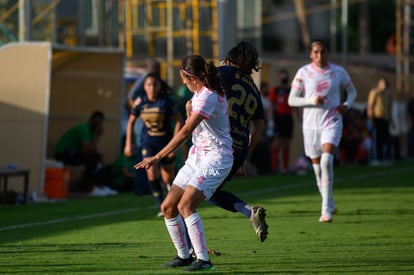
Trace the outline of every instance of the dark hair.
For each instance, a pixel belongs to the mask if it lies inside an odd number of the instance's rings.
[[[160,85],[161,88],[161,79],[159,74],[155,72],[151,72],[147,74],[146,74],[143,80],[144,85],[145,83],[145,81],[149,78],[154,78]]]
[[[181,69],[183,72],[183,76],[189,78],[193,77],[198,79],[208,88],[216,92],[221,95],[225,94],[224,90],[224,86],[219,74],[217,67],[216,67],[212,61],[208,63],[202,56],[196,55],[191,55],[184,58],[182,62]]]
[[[148,78],[154,78],[158,83],[160,87],[159,94],[168,94],[168,90],[167,87],[164,86],[159,74],[156,72],[149,72],[144,78],[143,85],[144,83],[144,91],[145,89],[145,83]]]
[[[389,86],[389,82],[387,78],[388,77],[383,76],[385,75],[380,75],[377,80],[377,84],[380,80],[383,80],[385,83],[386,88],[390,87]]]
[[[312,40],[309,46],[309,51],[312,51],[312,48],[314,44],[317,44],[322,46],[323,47],[329,52],[329,46],[327,42],[321,39],[316,39]]]
[[[171,89],[169,85],[164,81],[161,78],[158,72],[149,72],[145,77],[143,83],[145,83],[146,79],[150,77],[155,78],[160,84],[160,94],[169,94],[171,93]]]
[[[239,68],[244,74],[251,75],[253,70],[258,71],[260,70],[260,66],[259,56],[258,52],[254,46],[248,42],[242,41],[234,47],[230,49],[225,58],[224,61],[228,61],[238,66]]]
[[[151,78],[155,78],[157,81],[161,82],[161,79],[159,74],[155,72],[151,72],[149,73],[145,76],[144,81],[148,78],[153,77]]]
[[[95,132],[102,127],[102,125],[105,119],[105,116],[103,112],[99,111],[95,111],[90,115],[89,120],[89,126],[92,131]]]
[[[103,120],[105,119],[105,115],[104,114],[102,111],[94,111],[90,116],[89,120],[91,121],[97,118]]]
[[[285,68],[281,68],[280,70],[279,68],[278,74],[284,74],[289,75],[289,73],[287,69]]]
[[[289,81],[289,73],[287,69],[283,68],[281,68],[278,72],[279,77],[282,85],[288,85]]]

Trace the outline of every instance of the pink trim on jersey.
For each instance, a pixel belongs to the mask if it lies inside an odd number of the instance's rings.
[[[209,92],[209,90],[206,86],[202,86],[199,91],[195,92],[198,94]]]
[[[202,86],[200,90],[198,91],[196,91],[196,95],[198,103],[198,105],[205,105],[205,102],[207,101],[198,98],[199,95],[205,93],[209,91],[207,88],[208,87]],[[206,118],[210,117],[206,114],[207,113],[202,112],[199,110],[192,110],[196,113],[201,115]]]
[[[198,102],[202,104],[203,105],[205,105],[206,100],[198,99]]]
[[[209,140],[205,139],[202,141],[201,141],[198,147],[200,149],[204,151],[205,149],[209,147]]]
[[[322,81],[322,82],[317,83],[316,87],[316,91],[320,93],[321,92],[329,88],[330,83],[326,81]]]
[[[292,83],[291,87],[300,91],[304,90],[303,89],[303,86],[301,85],[296,85]]]
[[[218,102],[223,103],[225,101],[225,97],[220,95],[218,97]]]
[[[193,112],[197,114],[199,114],[205,118],[208,119],[209,117],[209,115],[204,112],[203,112],[199,110],[194,110]]]
[[[328,65],[323,68],[320,68],[313,63],[312,64],[312,68],[318,73],[323,73],[329,69],[330,69],[330,65],[328,62]]]

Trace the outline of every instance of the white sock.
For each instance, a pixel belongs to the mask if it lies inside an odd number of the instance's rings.
[[[321,190],[321,169],[320,164],[312,164],[316,180],[316,183],[319,191],[322,195]]]
[[[333,209],[330,208],[334,207],[333,196],[333,183],[334,179],[333,164],[334,156],[329,153],[322,153],[321,158],[321,177],[322,189],[321,187],[322,193],[322,214],[326,214],[331,215]]]
[[[198,260],[202,260],[207,261],[209,260],[208,256],[208,252],[205,239],[203,222],[197,212],[195,212],[184,220],[187,227],[188,233],[195,253]]]
[[[177,254],[180,258],[184,259],[188,259],[190,256],[186,236],[185,237],[186,231],[185,233],[186,228],[184,222],[184,221],[181,215],[178,215],[177,217],[170,219],[168,219],[164,218],[167,229],[170,235],[172,241],[177,251]]]

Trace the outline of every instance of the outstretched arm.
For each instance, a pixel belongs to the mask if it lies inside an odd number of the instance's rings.
[[[173,137],[168,144],[155,155],[149,158],[146,158],[134,166],[135,169],[145,168],[147,169],[153,165],[159,162],[160,160],[176,150],[190,137],[193,131],[200,123],[204,118],[201,114],[193,112],[189,118],[186,121],[184,125]]]
[[[289,105],[295,107],[314,107],[323,104],[325,100],[325,96],[308,97],[308,98],[301,96],[302,90],[299,89],[299,88],[292,85],[291,91],[289,95],[288,102]]]

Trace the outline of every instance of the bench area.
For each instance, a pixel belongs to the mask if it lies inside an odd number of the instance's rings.
[[[28,195],[29,174],[30,171],[26,169],[10,169],[0,168],[0,184],[3,184],[3,188],[2,190],[6,193],[8,190],[8,183],[9,185],[8,179],[12,177],[22,177],[23,179],[23,203],[25,204],[27,203]]]

